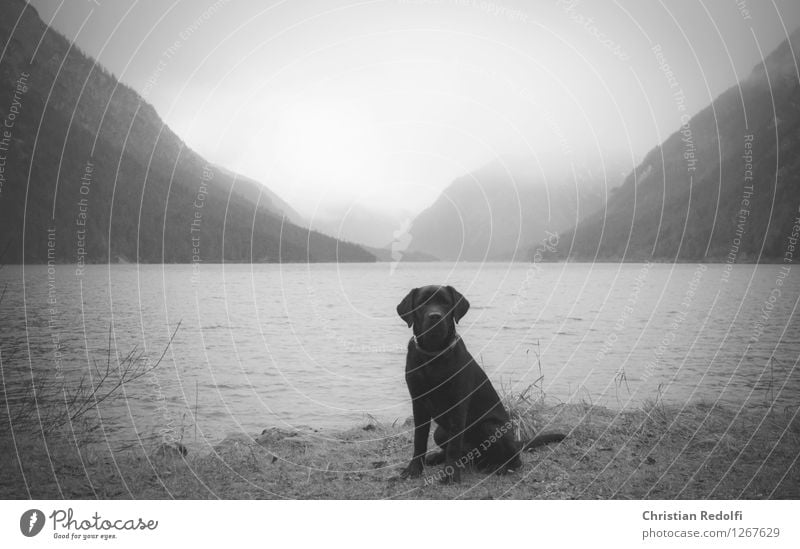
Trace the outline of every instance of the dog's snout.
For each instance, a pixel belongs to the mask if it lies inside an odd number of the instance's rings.
[[[427,313],[427,318],[432,321],[437,321],[441,320],[443,316],[441,312],[435,311]]]

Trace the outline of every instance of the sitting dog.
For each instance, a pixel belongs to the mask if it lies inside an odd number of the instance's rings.
[[[408,345],[405,377],[412,400],[414,424],[414,451],[411,461],[401,474],[402,478],[415,478],[421,475],[426,454],[431,419],[437,423],[433,438],[442,451],[426,459],[428,465],[445,464],[442,483],[459,482],[462,468],[469,462],[480,470],[502,474],[518,469],[521,465],[519,452],[564,439],[564,434],[545,434],[523,443],[514,439],[509,415],[486,374],[469,353],[454,326],[468,311],[470,302],[451,286],[426,286],[412,290],[397,307],[397,313],[413,330],[414,335]]]

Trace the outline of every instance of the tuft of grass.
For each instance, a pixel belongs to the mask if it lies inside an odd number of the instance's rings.
[[[532,349],[538,372],[538,377],[531,383],[520,390],[514,388],[513,384],[504,383],[501,379],[499,387],[499,395],[504,406],[509,414],[516,440],[528,440],[544,429],[552,428],[543,418],[552,416],[552,409],[564,405],[559,401],[552,405],[548,402],[555,400],[547,395],[544,386],[545,377],[542,368],[540,344],[537,339],[536,347]],[[527,360],[530,356],[531,348],[525,352]]]

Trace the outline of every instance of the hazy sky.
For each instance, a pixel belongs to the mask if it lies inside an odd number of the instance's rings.
[[[796,0],[621,1],[395,0],[185,1],[144,0],[133,4],[119,0],[75,1],[33,0],[41,16],[145,97],[187,144],[212,161],[264,182],[303,214],[355,200],[372,208],[417,210],[429,204],[451,180],[501,155],[532,155],[547,165],[569,164],[570,160],[640,158],[679,126],[681,116],[653,48],[658,45],[685,94],[688,112],[693,114],[734,83],[800,25],[800,3]]]

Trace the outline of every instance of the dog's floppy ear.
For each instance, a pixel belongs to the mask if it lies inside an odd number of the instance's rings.
[[[454,305],[453,310],[453,316],[456,323],[468,312],[470,305],[467,299],[451,286],[447,286],[447,288],[450,293],[452,301]]]
[[[396,308],[398,315],[411,327],[413,323],[413,315],[415,298],[418,288],[414,288],[408,293]]]

